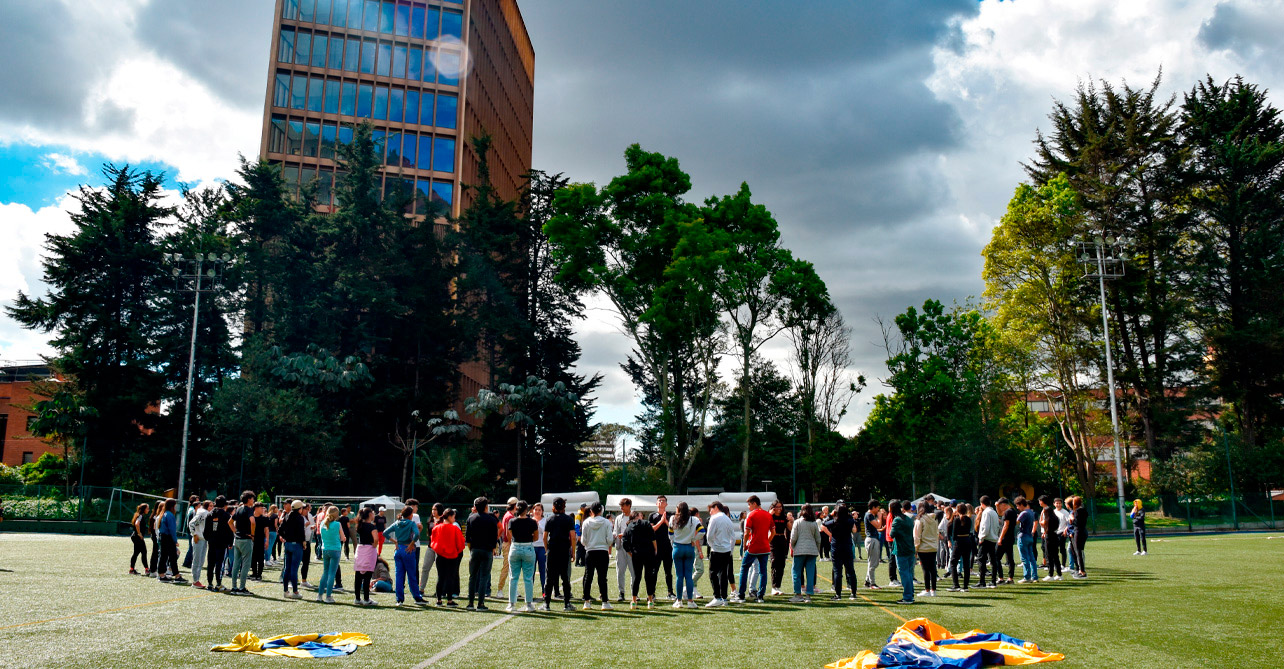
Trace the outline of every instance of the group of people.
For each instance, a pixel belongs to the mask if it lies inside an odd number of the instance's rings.
[[[244,491],[238,501],[190,499],[185,523],[190,539],[184,567],[190,569],[192,587],[249,595],[248,581],[263,581],[264,566],[279,566],[283,597],[300,600],[299,589],[315,590],[318,602],[333,603],[335,592],[344,592],[341,559],[351,558],[355,604],[372,606],[371,590],[394,593],[398,606],[406,604],[406,589],[415,603],[429,604],[425,589],[435,568],[435,605],[485,611],[492,592],[493,559],[502,559],[497,590],[507,596],[507,611],[549,609],[554,600],[562,600],[564,610],[573,610],[572,566],[584,566],[580,599],[585,610],[594,605],[594,584],[601,609],[612,609],[606,575],[614,556],[618,603],[654,608],[660,572],[673,608],[696,608],[697,582],[707,573],[713,593],[705,608],[766,599],[769,580],[772,595],[782,595],[784,573],[792,560],[792,603],[809,603],[815,595],[817,562],[831,561],[833,600],[843,600],[844,578],[852,600],[857,598],[855,559],[862,547],[868,557],[864,587],[878,590],[877,571],[886,556],[889,587],[901,588],[900,605],[915,602],[916,568],[921,570],[922,597],[935,597],[941,570],[953,580],[949,592],[969,593],[975,569],[981,588],[1039,581],[1039,568],[1048,570],[1043,581],[1059,581],[1066,570],[1075,578],[1087,578],[1085,555],[1088,515],[1081,498],[981,498],[977,507],[964,502],[869,501],[862,516],[841,501],[817,511],[805,503],[795,515],[777,501],[765,510],[757,496],[748,497],[748,511],[736,518],[723,502],[713,501],[702,512],[682,501],[671,513],[666,496],[659,495],[654,513],[635,510],[630,499],[621,499],[619,513],[609,519],[602,504],[584,505],[571,516],[562,497],[554,500],[549,514],[541,504],[510,498],[501,513],[492,512],[488,498],[478,497],[466,520],[438,502],[421,517],[418,500],[409,499],[390,524],[382,506],[352,509],[294,500],[283,509],[257,501],[253,491]],[[139,505],[133,517],[131,575],[142,557],[142,575],[187,585],[179,568],[177,500]],[[1138,499],[1132,514],[1139,555],[1145,555],[1145,514]],[[307,581],[314,554],[322,572],[315,587]],[[733,555],[738,547],[742,558],[737,589]],[[382,556],[385,542],[394,546],[391,566]],[[467,552],[468,580],[463,584],[459,573]],[[1014,553],[1019,556],[1023,577],[1016,581]]]

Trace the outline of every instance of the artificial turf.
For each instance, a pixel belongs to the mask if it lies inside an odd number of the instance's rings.
[[[957,633],[976,628],[1013,635],[1067,656],[1058,667],[1246,667],[1279,665],[1276,638],[1284,617],[1277,585],[1284,581],[1284,535],[1245,534],[1152,539],[1150,555],[1134,558],[1131,540],[1092,540],[1086,548],[1090,579],[1010,586],[961,594],[946,593],[912,606],[895,606],[900,590],[859,591],[867,600],[832,602],[820,594],[809,606],[786,603],[791,587],[787,571],[783,597],[769,597],[767,604],[675,611],[665,604],[653,610],[576,611],[517,615],[458,648],[433,665],[443,667],[617,666],[640,667],[814,667],[882,645],[901,617],[927,617]],[[416,666],[504,616],[502,603],[491,603],[491,612],[391,607],[392,595],[375,595],[379,608],[352,607],[350,593],[338,594],[336,605],[282,600],[274,569],[265,575],[273,581],[254,585],[254,597],[227,596],[125,575],[130,548],[129,539],[8,533],[0,535],[0,666],[29,667],[261,667],[323,663],[327,666]],[[368,633],[375,642],[342,659],[312,660],[210,652],[209,648],[247,630],[264,637],[287,633],[347,631]],[[828,588],[828,563],[820,563],[822,589]],[[352,583],[350,562],[343,562],[345,586]],[[612,596],[616,596],[614,570],[607,579]],[[698,587],[707,597],[711,591],[706,578]],[[885,565],[878,578],[886,583]]]

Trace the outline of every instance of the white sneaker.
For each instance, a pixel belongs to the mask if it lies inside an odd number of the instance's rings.
[[[505,607],[505,611],[508,613],[513,613],[515,609],[514,610],[514,605],[510,604]]]
[[[786,600],[790,603],[804,603],[806,600],[806,598],[800,595],[796,595]]]
[[[1146,551],[1142,551],[1140,554],[1143,556],[1147,555],[1147,553]]]
[[[601,608],[603,610],[612,610],[613,608],[610,602],[608,601],[603,601]]]
[[[1050,575],[1046,576],[1042,579],[1042,580],[1046,582],[1050,582],[1056,580],[1054,576]]]
[[[536,609],[533,604],[529,603],[528,602],[525,608],[525,611],[529,613],[533,613],[537,610]]]
[[[332,597],[327,595],[325,598],[325,603],[329,604],[333,604],[336,602],[335,601]]]
[[[1132,554],[1135,556],[1138,556],[1142,554],[1140,551],[1136,551]]]
[[[681,600],[677,600],[673,602],[672,608],[676,609],[680,609],[683,608],[683,603]]]
[[[931,596],[930,591],[926,590],[924,590],[919,593],[919,597],[926,597]]]
[[[902,587],[901,583],[898,581],[893,581],[887,585],[890,588],[898,588]]]
[[[583,610],[587,611],[591,610],[592,606],[591,600],[590,602],[586,600],[583,606]]]
[[[698,608],[698,606],[693,600],[686,602],[686,608],[690,609],[694,609]]]
[[[719,599],[715,598],[708,602],[703,606],[706,608],[715,608],[721,605]]]
[[[770,593],[774,596],[778,596],[783,594],[781,590],[775,588],[774,587]]]

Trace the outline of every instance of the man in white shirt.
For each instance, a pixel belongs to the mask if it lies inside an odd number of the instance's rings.
[[[628,589],[636,569],[631,556],[623,547],[623,536],[631,520],[632,510],[630,498],[625,498],[620,501],[620,513],[615,517],[613,525],[614,546],[616,565],[617,582],[620,602],[623,603],[625,599],[625,593]]]
[[[980,500],[979,520],[977,530],[977,536],[980,543],[979,552],[979,577],[978,587],[987,588],[996,588],[1001,569],[997,549],[997,543],[1001,535],[1001,522],[989,496],[983,495]],[[992,566],[992,580],[990,584],[986,584],[987,564]]]
[[[612,543],[612,523],[603,517],[603,505],[596,501],[590,508],[590,516],[582,521],[580,541],[585,549],[585,572],[583,580],[584,610],[591,608],[591,588],[595,571],[603,610],[613,609],[609,601],[606,572],[608,568]]]
[[[1054,498],[1054,512],[1060,522],[1057,532],[1058,536],[1057,541],[1060,558],[1060,563],[1063,567],[1070,564],[1067,560],[1067,544],[1069,527],[1072,522],[1072,515],[1070,511],[1065,508],[1064,501],[1060,498]]]
[[[708,505],[709,519],[706,536],[710,552],[710,578],[714,592],[713,599],[705,607],[719,607],[727,604],[729,578],[731,574],[733,553],[737,531],[736,523],[726,514],[720,502],[714,502]]]

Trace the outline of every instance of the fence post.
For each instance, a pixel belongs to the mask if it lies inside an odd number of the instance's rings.
[[[1190,497],[1189,493],[1186,497],[1186,504],[1187,516],[1188,532],[1193,532],[1193,527],[1191,519],[1191,512]]]
[[[1271,523],[1272,529],[1276,529],[1276,524],[1275,517],[1273,501],[1274,502],[1271,492],[1268,485],[1268,489],[1266,495],[1267,497],[1268,507],[1270,510],[1271,519]]]

